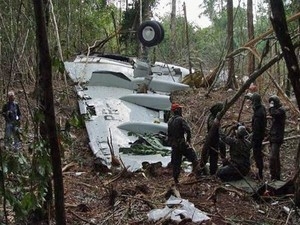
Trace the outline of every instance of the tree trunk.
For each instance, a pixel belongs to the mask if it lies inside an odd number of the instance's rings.
[[[295,49],[290,36],[288,30],[285,13],[283,4],[282,0],[270,0],[272,15],[271,20],[273,28],[276,34],[276,36],[281,46],[281,50],[282,50],[288,72],[288,78],[289,78],[294,91],[299,110],[300,108],[300,71],[298,62],[297,57],[295,53]],[[300,178],[299,174],[300,168],[300,142],[297,149],[297,155],[295,169],[296,169],[295,184],[295,203],[298,208],[300,205]]]
[[[192,64],[191,59],[190,44],[189,38],[188,25],[187,17],[186,8],[185,1],[183,4],[184,15],[185,21],[185,30],[186,42],[188,55],[189,71],[190,75],[192,72]]]
[[[228,0],[227,3],[227,20],[228,18],[227,25],[227,33],[228,47],[228,51],[229,53],[233,52],[233,42],[234,44],[233,37],[233,2],[232,0]],[[228,58],[228,78],[226,86],[227,89],[231,88],[232,89],[236,89],[236,83],[234,67],[234,58],[230,56]]]
[[[173,61],[175,53],[176,45],[176,13],[176,0],[172,0],[172,7],[171,16],[170,27],[171,39],[170,43],[173,43],[170,46],[170,60]]]
[[[54,185],[55,203],[56,224],[65,225],[66,223],[64,204],[64,192],[62,175],[61,166],[61,161],[60,152],[57,134],[56,125],[54,106],[53,96],[52,75],[51,59],[49,51],[48,42],[44,12],[44,8],[42,0],[33,0],[36,24],[36,39],[38,48],[39,56],[39,78],[40,76],[39,90],[41,94],[41,104],[43,112],[45,116],[45,127],[46,131],[43,138],[49,142],[51,153],[52,165]]]
[[[247,24],[248,36],[248,40],[250,40],[254,39],[254,33],[253,16],[253,1],[251,0],[247,0]],[[255,66],[255,56],[253,54],[249,54],[248,59],[248,69],[247,67],[248,74],[250,74],[254,72]],[[251,47],[253,47],[252,45]]]

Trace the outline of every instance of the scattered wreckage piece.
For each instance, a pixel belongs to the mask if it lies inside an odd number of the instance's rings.
[[[240,191],[244,191],[246,193],[254,199],[258,201],[265,201],[269,199],[271,200],[275,197],[282,197],[286,196],[289,197],[289,196],[294,194],[295,187],[294,186],[294,182],[292,179],[285,181],[278,180],[261,182],[249,177],[244,177],[246,178],[236,181],[226,182],[224,183],[225,187],[231,186]]]
[[[289,197],[294,194],[295,189],[294,182],[293,180],[284,181],[278,180],[270,182],[266,182],[257,187],[257,189],[255,193],[253,193],[252,197],[259,200],[259,199],[263,199],[264,201],[271,200],[275,197],[282,197],[286,196]]]
[[[200,223],[211,220],[209,219],[211,218],[206,215],[208,214],[204,212],[195,207],[194,204],[185,199],[179,198],[172,195],[171,195],[169,199],[167,200],[165,204],[166,206],[162,209],[155,209],[151,210],[148,214],[148,220],[156,222],[159,221],[163,222],[169,219],[173,221],[180,222],[183,220],[189,219],[193,222],[198,223]]]

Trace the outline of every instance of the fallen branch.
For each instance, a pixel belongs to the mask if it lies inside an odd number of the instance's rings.
[[[253,46],[261,40],[267,36],[273,33],[274,32],[273,28],[270,28],[269,30],[257,37],[249,41],[245,44],[244,45],[243,47],[245,48],[246,47],[251,47]],[[300,18],[300,12],[299,12],[287,19],[287,22],[290,22],[295,20],[299,18]],[[237,54],[242,50],[240,49],[238,49],[236,50],[229,55],[229,56],[233,56]]]
[[[65,207],[68,208],[75,208],[79,205],[75,204],[65,203]]]
[[[290,210],[287,217],[285,224],[286,225],[287,225],[290,219],[291,214],[295,211],[294,210]]]
[[[97,224],[90,221],[80,216],[74,212],[70,210],[69,212],[77,218],[86,223],[92,225],[97,225]]]
[[[211,177],[210,177],[204,176],[206,177],[201,177],[201,179],[193,180],[194,181],[183,182],[179,184],[186,185],[191,185],[199,183],[202,183],[206,181],[209,182],[207,181],[211,181]]]
[[[258,224],[257,221],[251,220],[238,219],[230,218],[231,219],[227,218],[226,217],[226,221],[230,223],[228,224],[237,224],[235,223],[242,224],[251,224],[256,225]]]
[[[124,216],[124,212],[127,212],[128,208],[126,205],[126,207],[120,208],[117,210],[113,210],[113,212],[108,212],[109,215],[103,217],[105,218],[100,225],[105,224],[111,224],[107,221],[112,218],[113,222],[112,224],[116,224],[117,220],[116,222],[115,219],[116,217],[121,218],[123,218]],[[120,213],[123,212],[123,213],[122,217],[118,214],[116,214],[120,212]],[[121,222],[120,220],[119,222]]]
[[[223,187],[217,187],[213,192],[209,198],[208,196],[208,200],[212,200],[214,204],[217,202],[217,198],[219,194],[223,193],[224,194],[230,192],[232,192],[236,194],[240,197],[243,197],[243,194],[236,190],[231,189]]]
[[[94,188],[98,186],[91,185],[83,182],[79,182],[75,181],[74,183],[79,184],[85,186],[89,188]]]
[[[144,202],[152,209],[158,208],[157,207],[156,205],[165,205],[165,203],[156,203],[152,201],[142,198],[133,196],[127,195],[122,194],[121,196],[127,198],[129,198],[143,201]]]
[[[300,115],[300,113],[297,107],[292,103],[290,98],[286,95],[284,91],[272,76],[269,71],[266,71],[269,78],[276,88],[278,91],[281,98],[282,96],[282,101],[283,99],[288,106],[292,109],[292,111],[298,115]],[[261,61],[262,59],[257,50],[251,50],[252,54],[259,60]],[[298,42],[296,45],[295,43],[295,47],[297,47],[299,46]]]
[[[107,138],[107,143],[109,147],[111,155],[111,164],[112,166],[116,166],[117,167],[121,165],[120,161],[119,160],[116,156],[114,152],[114,150],[112,140],[112,136],[110,128],[109,131],[110,136],[108,137]]]
[[[224,116],[227,111],[239,98],[250,86],[254,81],[268,69],[277,62],[283,57],[283,56],[282,52],[281,54],[277,55],[273,58],[267,63],[258,70],[254,71],[249,77],[249,78],[244,84],[232,98],[228,101],[226,101],[223,109],[217,116],[217,117],[219,120]]]
[[[109,181],[105,183],[104,182],[104,186],[105,186],[117,180],[122,177],[127,177],[126,174],[130,173],[128,172],[128,168],[124,168],[119,174]]]
[[[283,139],[285,141],[295,139],[300,138],[300,135],[297,135],[293,136],[287,137]],[[262,144],[262,145],[266,145],[270,143],[269,141],[264,141]]]
[[[72,167],[76,165],[76,163],[72,162],[66,165],[62,168],[62,172],[64,172],[71,168]]]

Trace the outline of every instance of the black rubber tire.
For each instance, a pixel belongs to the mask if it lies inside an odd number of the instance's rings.
[[[161,30],[161,36],[160,40],[158,44],[162,42],[164,38],[165,34],[163,26],[161,25],[162,24],[157,21],[153,21],[155,22],[160,26]]]
[[[138,36],[139,39],[142,44],[147,47],[150,47],[154,46],[158,44],[163,40],[164,36],[164,31],[162,26],[159,22],[155,21],[144,21],[139,27],[137,32]]]

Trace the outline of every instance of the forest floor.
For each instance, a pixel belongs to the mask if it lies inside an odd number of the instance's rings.
[[[166,206],[167,194],[174,186],[171,169],[154,166],[147,170],[133,173],[123,170],[115,169],[105,172],[98,172],[96,160],[89,147],[86,129],[71,128],[72,143],[64,150],[63,171],[67,224],[132,224],[179,224],[170,219],[161,219],[155,222],[148,220],[148,213],[153,209],[162,209]],[[180,194],[181,198],[185,199],[194,204],[196,208],[206,213],[211,219],[201,224],[266,224],[297,224],[299,218],[293,209],[293,194],[288,192],[280,195],[274,195],[264,191],[260,196],[225,184],[214,176],[204,175],[196,178],[192,173],[182,171],[180,175],[179,184],[176,188]],[[184,106],[183,115],[191,126],[192,130],[192,144],[199,157],[205,139],[206,131],[206,120],[210,106],[217,102],[224,102],[232,97],[235,91],[213,90],[207,98],[207,89],[191,90],[172,94],[173,99]],[[287,119],[285,137],[292,137],[285,141],[281,148],[282,172],[282,181],[288,181],[293,177],[297,146],[299,138],[293,138],[299,131],[297,116],[292,109],[284,104],[287,111]],[[71,84],[67,92],[61,83],[55,86],[55,104],[58,121],[63,121],[70,117],[72,112],[77,110],[77,99]],[[222,128],[236,123],[242,104],[242,99],[239,99],[229,110],[221,121]],[[265,187],[270,180],[268,165],[269,147],[267,141],[264,145],[264,153],[265,177],[258,185]],[[251,123],[252,109],[250,103],[246,102],[243,108],[240,121],[249,127]],[[25,98],[21,90],[17,95],[18,102]],[[183,220],[180,224],[200,224],[187,220]],[[255,165],[252,159],[252,175],[256,170]],[[266,104],[268,96],[264,95],[263,100]],[[28,111],[24,101],[23,111]],[[67,94],[69,98],[63,97]]]

